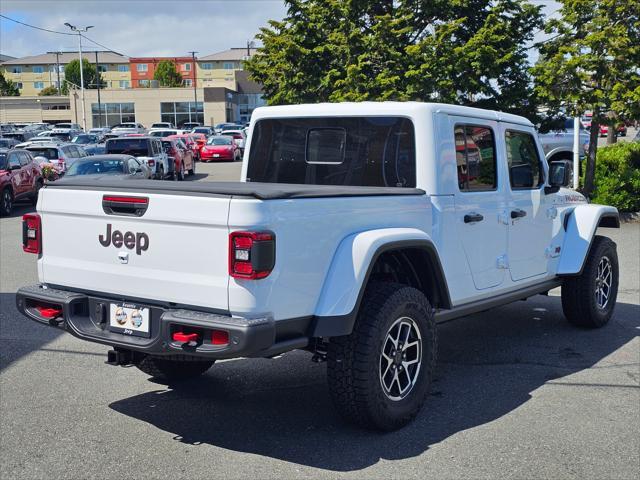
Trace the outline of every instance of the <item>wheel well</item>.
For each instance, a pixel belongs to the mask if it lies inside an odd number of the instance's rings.
[[[378,256],[372,268],[369,281],[381,281],[398,283],[408,285],[422,291],[434,308],[451,308],[449,296],[444,277],[438,260],[434,253],[425,248],[416,247],[385,251]]]
[[[570,151],[562,151],[556,153],[551,156],[548,160],[549,163],[553,161],[562,160],[573,160],[573,153]]]
[[[12,187],[10,184],[6,186],[0,191],[5,192],[3,191],[8,190],[10,191],[12,196],[13,196],[13,192]]]

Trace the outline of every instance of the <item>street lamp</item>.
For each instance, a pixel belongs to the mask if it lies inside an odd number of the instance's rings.
[[[94,26],[88,26],[84,28],[77,27],[66,22],[64,25],[70,28],[74,32],[78,33],[79,45],[80,76],[81,97],[82,109],[82,120],[83,130],[86,131],[86,123],[85,100],[84,91],[83,70],[82,47],[82,33],[88,32],[87,31]]]

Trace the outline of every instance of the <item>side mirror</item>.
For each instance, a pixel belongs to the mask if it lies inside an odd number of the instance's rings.
[[[570,184],[573,174],[573,169],[572,162],[568,160],[558,160],[550,163],[549,168],[549,184],[553,192],[546,192],[549,193],[554,193],[558,191],[560,187],[564,187]]]

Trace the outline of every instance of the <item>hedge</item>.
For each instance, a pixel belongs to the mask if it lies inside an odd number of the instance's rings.
[[[631,212],[640,212],[640,142],[621,142],[613,145],[598,148],[595,175],[595,188],[591,201],[595,203],[616,206],[620,211]]]

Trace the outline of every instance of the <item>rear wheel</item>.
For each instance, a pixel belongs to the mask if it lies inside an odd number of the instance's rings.
[[[185,177],[184,167],[184,163],[182,162],[181,161],[180,167],[177,172],[174,172],[173,179],[176,181],[183,181]]]
[[[188,175],[191,176],[195,175],[196,166],[195,161],[195,159],[193,159],[192,162],[192,168],[188,170]]]
[[[147,356],[136,365],[138,369],[156,379],[170,381],[185,380],[199,376],[206,372],[214,363],[214,360],[172,360],[159,357]]]
[[[352,333],[347,336],[335,337],[330,341],[327,356],[329,388],[333,402],[340,413],[346,420],[367,428],[389,431],[403,427],[417,415],[425,401],[436,363],[436,332],[433,311],[426,297],[417,289],[394,283],[376,283],[368,287]]]
[[[582,273],[578,276],[565,278],[562,288],[562,305],[565,316],[572,324],[583,327],[596,328],[604,326],[610,319],[613,313],[617,297],[619,271],[616,244],[607,237],[595,236],[587,257]]]
[[[0,212],[3,216],[7,216],[11,214],[12,209],[13,205],[13,195],[10,188],[5,188],[2,193],[0,200]]]
[[[164,166],[161,164],[158,165],[157,173],[157,177],[159,180],[163,180],[165,177]]]

